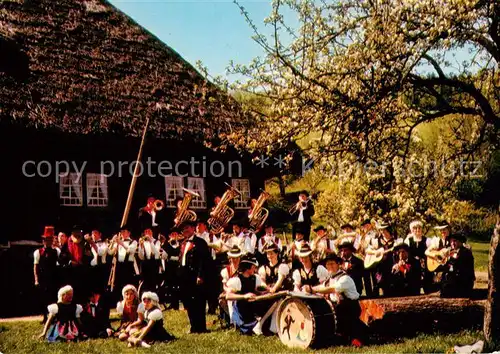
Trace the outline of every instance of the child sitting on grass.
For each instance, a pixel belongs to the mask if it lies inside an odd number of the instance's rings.
[[[140,330],[131,335],[129,339],[129,347],[140,346],[148,348],[155,342],[167,342],[175,339],[176,338],[166,331],[163,324],[163,315],[159,305],[159,298],[157,294],[152,292],[143,292],[142,299],[145,309],[144,318],[144,322]]]
[[[123,300],[117,303],[116,311],[121,317],[121,322],[119,328],[115,331],[115,336],[124,341],[128,339],[130,335],[139,330],[144,318],[144,304],[140,303],[137,289],[132,285],[126,285],[122,290],[122,294]]]
[[[58,292],[58,302],[48,306],[48,310],[49,314],[42,333],[39,338],[45,338],[49,342],[64,341],[66,342],[75,341],[81,338],[85,338],[87,337],[80,332],[81,325],[80,316],[83,310],[81,305],[73,303],[73,288],[68,285],[61,288]]]

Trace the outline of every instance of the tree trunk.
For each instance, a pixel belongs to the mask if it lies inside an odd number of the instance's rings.
[[[372,301],[381,306],[384,310],[383,318],[372,321],[369,325],[371,336],[375,341],[379,339],[382,341],[393,338],[414,336],[417,333],[455,333],[465,329],[480,329],[483,324],[485,300],[486,294],[479,291],[477,293],[482,295],[483,299],[479,300],[475,300],[460,298],[440,298],[438,294],[425,295],[406,297],[374,299]]]
[[[500,339],[500,301],[497,289],[497,284],[499,284],[500,278],[498,271],[500,266],[499,263],[500,252],[498,250],[500,235],[500,217],[497,217],[497,221],[490,244],[488,271],[488,297],[485,308],[484,319],[484,327],[483,329],[485,338],[487,343],[492,344]]]
[[[280,171],[278,176],[279,188],[280,192],[280,196],[283,198],[285,198],[286,192],[285,188],[285,184],[283,176]]]

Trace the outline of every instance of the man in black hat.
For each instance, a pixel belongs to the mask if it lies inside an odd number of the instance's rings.
[[[109,251],[110,255],[116,256],[115,280],[114,287],[115,298],[119,296],[124,286],[130,284],[137,286],[137,279],[139,272],[136,256],[136,252],[138,245],[137,241],[132,239],[130,229],[126,224],[120,228],[119,234],[115,235],[111,241]]]
[[[355,250],[352,240],[348,240],[346,239],[338,245],[339,253],[341,260],[341,269],[343,270],[352,278],[356,285],[356,288],[359,294],[362,294],[363,288],[363,280],[365,272],[364,264],[362,260],[358,257],[354,256]]]
[[[183,241],[181,245],[180,258],[180,264],[181,290],[184,306],[186,307],[191,326],[190,333],[203,333],[207,332],[206,323],[206,283],[209,278],[210,272],[213,272],[211,259],[209,249],[207,243],[202,239],[196,236],[195,232],[196,228],[196,222],[190,221],[186,221],[179,227],[182,231]]]
[[[324,283],[314,286],[312,290],[315,293],[329,294],[329,300],[333,303],[338,324],[338,329],[340,334],[349,341],[352,346],[360,347],[366,343],[367,335],[367,329],[364,323],[360,320],[361,310],[359,302],[360,293],[357,290],[352,278],[341,269],[342,259],[334,254],[329,254],[325,260],[330,276]]]
[[[448,261],[444,267],[441,288],[441,297],[470,297],[473,289],[475,279],[474,266],[474,258],[471,250],[464,246],[466,239],[465,235],[461,233],[450,235],[450,245],[451,249]]]
[[[327,254],[335,253],[335,247],[334,240],[330,240],[328,237],[327,229],[322,225],[315,228],[314,231],[317,235],[311,244],[311,248],[313,251],[315,262],[319,262],[323,261]]]
[[[46,226],[44,233],[42,236],[43,247],[35,250],[33,255],[34,261],[34,285],[39,289],[38,297],[43,315],[43,322],[45,322],[47,318],[47,306],[51,304],[57,297],[57,262],[59,253],[58,249],[52,247],[54,235],[54,226]]]
[[[388,289],[388,296],[406,296],[419,295],[422,284],[421,277],[421,264],[416,258],[412,256],[410,247],[401,239],[398,239],[395,244],[394,249],[394,263],[392,269],[392,277]]]
[[[315,213],[314,206],[310,198],[308,192],[304,190],[300,192],[298,197],[298,201],[295,205],[290,211],[292,218],[292,235],[294,239],[297,232],[299,229],[304,234],[304,238],[308,243],[309,241],[312,222],[312,217]]]

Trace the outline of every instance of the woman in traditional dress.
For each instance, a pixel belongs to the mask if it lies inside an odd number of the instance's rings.
[[[49,314],[42,333],[38,338],[46,338],[48,342],[64,341],[66,342],[75,341],[81,337],[85,337],[80,331],[81,326],[80,315],[83,310],[81,305],[73,303],[73,288],[67,284],[58,291],[58,302],[48,306],[48,310]]]
[[[163,324],[163,315],[159,305],[159,298],[157,294],[152,292],[145,292],[142,296],[142,302],[144,305],[145,310],[144,317],[144,326],[142,326],[141,330],[136,332],[128,339],[129,343],[129,347],[136,346],[149,347],[156,342],[167,342],[175,339],[176,338],[166,331]]]

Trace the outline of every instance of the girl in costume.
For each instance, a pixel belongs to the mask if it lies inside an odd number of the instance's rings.
[[[145,309],[143,323],[140,330],[136,332],[128,339],[129,347],[136,346],[149,348],[154,342],[167,342],[175,339],[171,334],[166,331],[163,324],[163,315],[159,305],[159,298],[157,294],[152,292],[144,292],[142,296],[142,303]]]
[[[116,311],[121,317],[121,322],[119,327],[115,333],[115,337],[117,337],[123,341],[128,339],[130,335],[139,330],[144,318],[144,304],[139,302],[139,296],[135,286],[128,284],[122,290],[122,294],[123,300],[117,303]]]
[[[64,341],[66,342],[75,341],[81,337],[85,337],[80,331],[81,326],[80,315],[83,310],[81,305],[73,303],[73,288],[67,284],[58,291],[58,302],[48,306],[48,310],[49,314],[42,333],[38,338],[46,338],[48,342]]]

